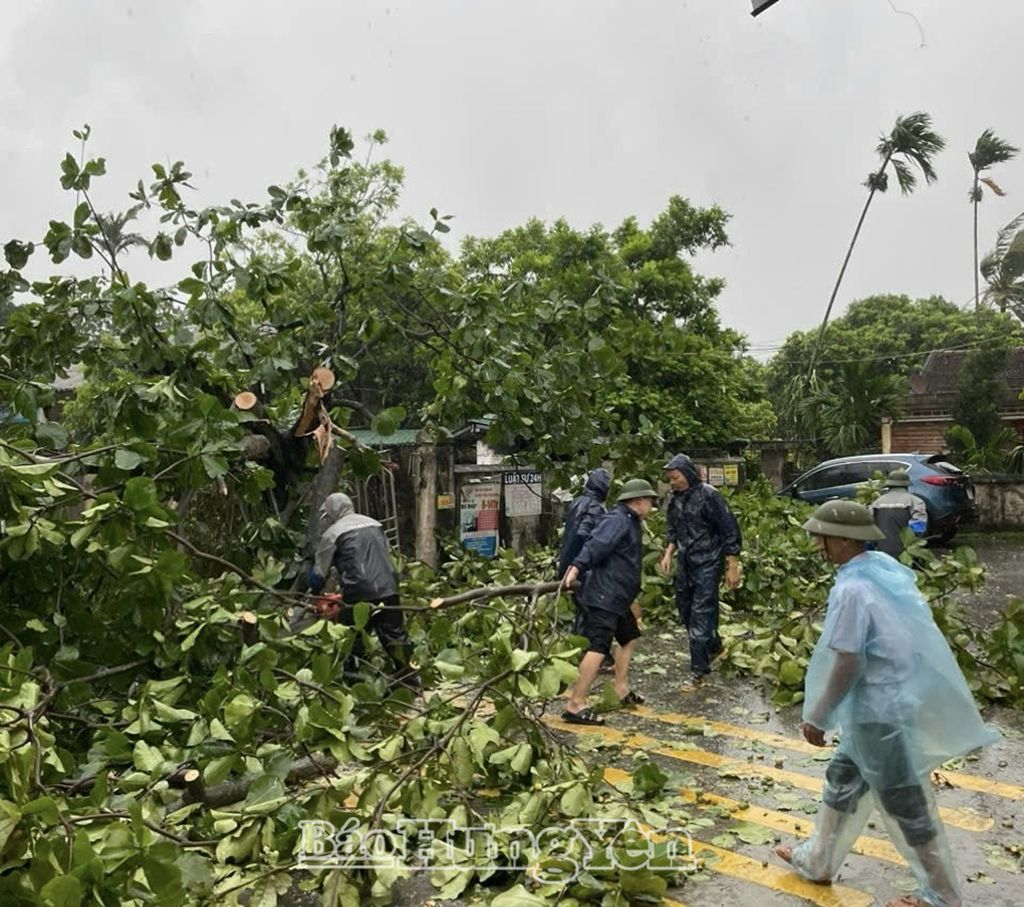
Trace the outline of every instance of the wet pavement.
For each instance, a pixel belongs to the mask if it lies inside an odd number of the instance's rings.
[[[677,788],[679,809],[703,825],[693,833],[695,853],[706,869],[664,899],[668,906],[706,907],[816,904],[822,907],[869,907],[914,892],[914,882],[876,814],[831,887],[801,881],[772,852],[777,843],[794,844],[811,834],[830,748],[818,751],[799,735],[800,707],[774,708],[761,681],[716,676],[696,694],[680,691],[688,666],[684,633],[660,627],[644,638],[633,676],[634,687],[648,699],[644,708],[609,713],[605,728],[560,727],[575,738],[593,763],[606,767],[605,780],[627,790],[638,759],[652,758],[670,778],[668,789]],[[931,779],[963,888],[964,903],[1000,907],[1022,907],[1024,896],[1024,712],[989,707],[984,717],[1003,734],[1000,743],[943,767]],[[983,591],[958,598],[974,624],[994,625],[1009,596],[1024,596],[1024,533],[961,535],[954,544],[972,546],[988,570]]]
[[[1024,597],[1024,533],[959,534],[952,545],[957,546],[967,545],[974,549],[987,571],[986,583],[980,591],[972,595],[963,595],[959,599],[973,619],[982,626],[988,626],[996,622],[999,611],[1005,607],[1008,596]]]
[[[554,723],[576,739],[591,761],[606,768],[605,780],[627,791],[638,758],[652,758],[671,780],[666,790],[679,795],[679,809],[706,826],[694,830],[694,851],[707,870],[671,893],[664,903],[703,907],[817,904],[823,907],[863,907],[886,902],[915,890],[913,881],[876,815],[832,886],[814,885],[795,876],[772,852],[777,843],[794,844],[811,833],[830,750],[811,747],[799,735],[799,708],[775,709],[755,681],[716,676],[697,694],[680,692],[687,666],[683,634],[675,630],[648,635],[633,677],[634,687],[648,699],[645,707],[609,713],[604,728],[580,728]],[[1004,734],[1002,741],[980,753],[944,767],[931,778],[964,889],[964,903],[1014,907],[1024,904],[1024,878],[1020,853],[1024,845],[1024,716],[1017,712],[991,711],[985,717]]]

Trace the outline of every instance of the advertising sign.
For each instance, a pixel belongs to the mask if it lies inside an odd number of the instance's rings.
[[[460,491],[460,539],[464,547],[482,556],[490,558],[495,557],[497,553],[499,537],[499,516],[501,493],[501,485],[496,482],[465,484]]]
[[[508,518],[538,516],[542,515],[542,477],[539,472],[531,471],[521,471],[517,472],[505,472],[503,476],[505,513]]]

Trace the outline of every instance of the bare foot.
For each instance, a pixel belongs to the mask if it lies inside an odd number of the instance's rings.
[[[787,845],[781,845],[775,848],[774,853],[787,864],[792,865],[793,853],[792,848]],[[823,885],[831,885],[831,879],[809,879],[812,883]]]

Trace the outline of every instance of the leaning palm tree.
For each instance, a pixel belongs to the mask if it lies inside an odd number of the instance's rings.
[[[983,258],[980,264],[980,271],[987,284],[983,299],[1003,311],[1010,311],[1024,321],[1024,214],[1021,214],[1002,229],[998,235],[995,249]]]
[[[833,290],[810,358],[808,374],[813,372],[832,309],[868,211],[876,194],[887,190],[889,179],[888,171],[891,163],[902,194],[910,194],[918,184],[915,169],[919,170],[928,184],[934,182],[937,176],[932,163],[934,156],[945,147],[945,140],[933,130],[930,114],[918,112],[898,118],[891,132],[882,136],[876,149],[881,161],[879,168],[870,174],[864,184],[870,190],[860,216]]]
[[[997,196],[1006,195],[1001,187],[989,177],[982,176],[982,173],[997,164],[1009,161],[1019,153],[1020,149],[997,137],[991,129],[986,129],[977,140],[975,149],[968,156],[973,169],[973,184],[969,196],[973,208],[975,309],[980,308],[981,301],[979,279],[978,218],[978,209],[983,197],[982,182]]]

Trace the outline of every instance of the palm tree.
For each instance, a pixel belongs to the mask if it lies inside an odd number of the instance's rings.
[[[937,177],[932,162],[935,155],[945,147],[945,140],[933,130],[930,114],[917,112],[910,115],[898,117],[891,133],[882,136],[876,149],[881,161],[879,168],[868,176],[864,184],[869,192],[829,301],[810,359],[808,374],[813,372],[832,309],[866,216],[876,193],[884,193],[888,187],[888,168],[892,164],[901,192],[906,195],[912,193],[918,183],[915,168],[924,176],[926,183],[931,184]]]
[[[1024,214],[1021,214],[1002,229],[998,235],[995,249],[983,258],[980,264],[980,271],[988,285],[983,298],[1003,311],[1010,311],[1024,321]]]
[[[978,207],[983,197],[982,182],[997,196],[1005,195],[1001,187],[990,178],[980,175],[985,171],[997,164],[1009,161],[1019,153],[1020,149],[998,138],[991,129],[986,129],[977,140],[974,151],[968,154],[973,170],[973,185],[969,195],[973,208],[975,309],[980,308],[978,231]]]

